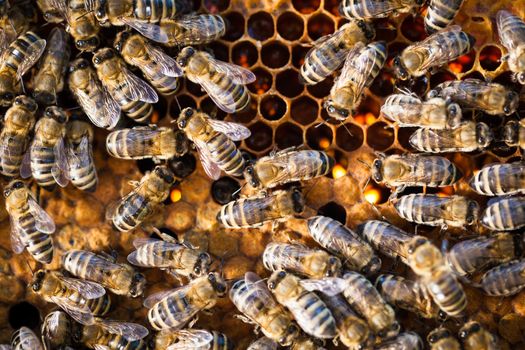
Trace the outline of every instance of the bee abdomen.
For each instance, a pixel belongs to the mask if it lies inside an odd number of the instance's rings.
[[[163,74],[156,74],[154,75],[147,75],[147,77],[150,82],[155,88],[158,91],[162,94],[168,96],[173,95],[177,90],[179,86],[179,79],[176,77],[167,76]]]
[[[370,73],[368,77],[366,86],[370,86],[374,80],[377,76],[384,65],[387,55],[387,49],[385,41],[378,41],[368,45],[367,48],[373,50],[376,54],[374,58],[374,64]]]
[[[261,225],[266,221],[271,219],[264,214],[264,206],[257,205],[257,199],[251,200],[244,198],[228,203],[222,207],[217,216],[218,221],[227,228],[257,227]]]
[[[480,283],[482,288],[486,294],[493,296],[509,296],[517,293],[525,287],[525,277],[523,276],[525,268],[525,260],[519,260],[500,265],[486,272],[483,276]]]
[[[221,74],[213,73],[210,76],[210,80],[219,87],[221,88],[219,93],[217,94],[217,98],[227,107],[232,110],[239,111],[243,110],[250,102],[250,96],[245,86],[241,84],[236,84],[229,78]],[[226,101],[231,101],[229,103]]]
[[[370,11],[373,9],[369,9],[369,5],[374,2],[363,0],[343,0],[340,4],[339,11],[342,15],[348,18],[365,19],[375,17],[379,18],[388,16],[388,13],[384,14],[385,15],[379,14],[375,14],[374,11]]]
[[[187,11],[191,10],[190,2],[185,0],[137,0],[133,2],[134,4],[134,16],[139,19],[154,23],[158,22],[162,19],[171,19]]]
[[[441,271],[435,279],[427,283],[427,289],[432,296],[434,300],[440,307],[443,311],[452,316],[460,316],[463,312],[467,303],[465,294],[463,289],[451,273]]]
[[[313,50],[311,54],[306,56],[304,64],[301,67],[300,72],[301,79],[308,84],[316,84],[323,80],[338,68],[342,60],[336,59],[331,59],[335,56],[340,55],[340,51],[348,51],[343,48],[338,47],[336,42],[334,45],[325,45]]]
[[[98,298],[92,299],[87,300],[86,305],[91,311],[94,316],[99,317],[105,316],[109,311],[111,307],[111,300],[109,294],[108,295],[107,293],[102,296]]]
[[[446,27],[451,23],[458,12],[464,0],[431,0],[424,20],[426,32],[430,34],[434,33]]]
[[[52,169],[54,165],[55,161],[54,147],[42,146],[33,146],[31,150],[31,165],[32,175],[38,184],[40,186],[46,189],[52,189],[55,185],[55,181],[52,174]]]
[[[146,123],[152,114],[153,112],[153,108],[151,104],[141,101],[136,101],[125,99],[119,100],[119,104],[121,105],[122,109],[127,115],[130,118],[140,123]]]
[[[28,48],[36,42],[42,39],[37,35],[30,31],[28,31],[13,42],[9,47],[6,56],[4,64],[8,66],[17,71],[20,64],[28,55]]]
[[[500,231],[515,230],[525,226],[525,197],[510,197],[508,198],[502,198],[495,202],[496,203],[489,204],[484,213],[481,221],[483,225],[493,230]]]
[[[305,311],[296,316],[297,321],[301,327],[306,332],[319,338],[332,338],[336,336],[337,332],[336,322],[331,312],[326,305],[315,293],[309,292],[303,294],[294,301],[298,304],[300,309]]]
[[[98,183],[98,179],[95,166],[91,161],[86,167],[80,168],[76,168],[70,169],[70,173],[71,181],[73,185],[81,190],[89,192],[94,192],[96,189]]]
[[[420,167],[419,171],[426,176],[428,176],[428,181],[427,185],[432,187],[447,186],[452,185],[460,179],[462,175],[458,170],[454,164],[447,159],[442,157],[433,156],[429,157],[419,158],[418,163]]]
[[[186,298],[173,298],[169,297],[162,300],[156,304],[149,310],[148,314],[148,318],[151,325],[154,329],[159,330],[168,329],[176,327],[181,325],[181,322],[176,319],[174,315],[180,313],[185,312],[185,310],[192,307]]]
[[[124,232],[129,231],[133,229],[138,226],[142,222],[138,219],[145,213],[146,209],[146,202],[145,198],[139,195],[133,195],[123,202],[117,207],[116,212],[113,218],[113,223],[115,227],[119,230]]]
[[[245,164],[241,152],[237,148],[234,143],[223,134],[218,132],[207,144],[208,145],[208,149],[214,162],[224,171],[229,175],[238,176],[242,176]]]
[[[9,149],[9,156],[6,154],[0,154],[0,174],[1,174],[7,177],[18,177],[19,175],[24,152],[25,152],[25,138],[21,138],[16,136],[5,135],[6,148]]]
[[[509,164],[499,164],[483,168],[475,175],[470,184],[473,189],[480,194],[489,195],[508,195],[520,193],[525,193],[525,166],[521,163],[511,163]]]

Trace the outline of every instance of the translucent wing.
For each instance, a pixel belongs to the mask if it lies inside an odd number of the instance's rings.
[[[31,151],[27,150],[23,157],[20,169],[20,174],[23,179],[28,178],[32,176],[32,172],[30,164],[30,162],[31,156],[30,158]]]
[[[206,173],[211,179],[217,180],[220,176],[221,170],[216,163],[212,160],[211,155],[208,150],[205,143],[199,140],[195,140],[194,143],[197,149],[201,162]]]
[[[161,26],[155,24],[143,22],[137,19],[126,17],[121,17],[120,20],[127,25],[137,31],[142,35],[147,38],[160,43],[167,43],[169,40],[167,33],[163,30]]]
[[[84,0],[84,6],[86,10],[86,11],[90,12],[94,12],[97,8],[97,4],[99,0]]]
[[[500,10],[497,14],[496,18],[497,22],[498,33],[500,38],[501,43],[506,47],[508,51],[513,51],[522,44],[525,43],[525,24],[522,19],[514,15],[509,12],[504,10]]]
[[[225,32],[225,24],[221,17],[208,14],[194,15],[196,14],[189,14],[176,19],[175,23],[183,28],[184,32],[182,41],[185,43],[191,43],[192,45],[196,45],[208,42],[215,39],[220,36]]]
[[[64,140],[61,138],[56,144],[54,148],[55,162],[52,168],[52,173],[53,177],[57,183],[62,187],[67,186],[69,180],[69,176],[68,169],[69,168]]]
[[[66,20],[69,25],[71,25],[71,24],[68,13],[68,6],[66,2],[66,0],[48,0],[51,7],[59,12],[62,17]]]
[[[369,47],[365,47],[356,52],[352,50],[349,54],[341,71],[341,74],[334,85],[340,88],[351,82],[354,87],[355,96],[360,96],[363,90],[368,85],[371,74],[374,68],[377,56],[377,52],[373,49]]]
[[[11,227],[10,236],[11,247],[14,253],[18,254],[22,253],[25,248],[25,244],[22,240],[21,236],[23,233],[22,229],[15,219],[10,215],[9,217],[10,219],[10,223]]]
[[[149,308],[153,307],[157,303],[169,296],[173,296],[173,298],[184,298],[189,290],[190,288],[190,284],[173,289],[159,292],[151,295],[146,298],[143,303],[144,307]]]
[[[81,307],[79,305],[73,304],[70,300],[66,298],[62,298],[54,296],[51,296],[49,300],[57,305],[61,308],[76,321],[82,324],[87,325],[91,325],[95,323],[95,320],[93,316],[91,311],[85,306]]]
[[[2,344],[1,346],[0,344],[0,350],[12,350],[12,347],[10,345],[6,345]]]
[[[315,51],[325,46],[330,47],[333,45],[338,45],[344,37],[345,32],[344,26],[332,34],[326,35],[318,39],[312,43],[312,48],[305,54],[305,59],[310,56],[314,55]],[[331,50],[329,55],[325,55],[323,56],[326,61],[324,61],[324,66],[331,67],[340,66],[343,62],[349,51],[345,49],[339,49],[337,50]]]
[[[142,101],[148,103],[154,103],[158,102],[158,96],[155,90],[147,83],[143,80],[138,77],[126,68],[124,75],[128,88],[123,90],[126,96],[127,97],[135,101]]]
[[[347,54],[345,59],[345,63],[342,68],[340,74],[337,78],[334,83],[333,89],[339,89],[345,85],[348,79],[352,79],[353,76],[358,74],[356,59],[357,61],[365,48],[365,46],[362,42],[358,42],[349,50]]]
[[[19,345],[16,349],[25,350],[43,350],[43,347],[40,341],[33,331],[26,327],[21,327],[18,332],[19,342],[20,340]]]
[[[151,238],[138,238],[133,240],[133,246],[137,249],[143,246],[143,245],[152,244],[157,243],[155,242],[160,242],[162,241],[157,239]]]
[[[71,278],[63,276],[60,276],[60,280],[63,285],[68,288],[76,291],[80,294],[86,299],[95,299],[103,296],[106,292],[104,288],[100,285],[94,282],[83,280]]]
[[[94,345],[94,350],[110,350],[112,349],[108,346],[99,344],[94,344],[93,347]]]
[[[224,90],[221,86],[217,85],[210,81],[200,77],[193,77],[194,82],[201,85],[202,88],[206,91],[209,96],[218,107],[222,110],[228,113],[235,113],[235,101],[233,95]]]
[[[26,51],[26,55],[20,63],[17,72],[17,76],[20,80],[24,74],[37,62],[43,53],[45,49],[46,45],[46,40],[42,39],[36,41],[29,46]]]
[[[224,134],[229,138],[234,141],[240,141],[248,138],[251,134],[250,130],[246,127],[238,123],[221,121],[219,120],[209,119],[208,121],[211,126],[215,130]]]
[[[256,80],[256,76],[249,70],[234,64],[228,63],[221,61],[209,56],[208,61],[210,65],[210,69],[214,69],[214,70],[227,76],[235,83],[240,84],[250,84]]]
[[[178,77],[183,75],[183,71],[177,63],[175,59],[171,57],[159,48],[152,45],[146,45],[146,49],[148,53],[152,59],[155,63],[155,67],[145,67],[146,70],[151,69],[157,70],[160,66],[160,70],[164,75],[174,77]]]
[[[351,3],[352,11],[346,11],[344,12],[350,14],[353,12],[360,14],[359,18],[365,19],[369,19],[387,17],[391,13],[397,10],[399,10],[405,7],[397,1],[391,0],[357,1],[353,0],[348,3]],[[341,2],[341,7],[343,6]]]
[[[54,221],[41,206],[37,203],[35,199],[30,196],[28,200],[29,209],[35,220],[35,223],[37,230],[43,233],[50,234],[55,231],[55,225]]]
[[[90,82],[91,86],[90,91],[99,90],[100,92],[94,96],[88,95],[85,91],[79,90],[75,90],[73,91],[80,105],[93,124],[102,128],[112,129],[118,123],[120,116],[121,108],[118,104],[104,88],[97,84],[96,80],[91,80]]]
[[[171,335],[175,335],[177,339],[177,343],[171,345],[165,350],[179,350],[200,349],[210,344],[213,340],[213,334],[205,330],[189,329],[173,331]]]
[[[348,283],[344,279],[335,277],[327,277],[320,279],[309,279],[301,280],[299,284],[309,291],[319,291],[329,296],[334,296],[343,292],[347,287]]]
[[[122,322],[118,321],[104,320],[97,320],[97,323],[110,333],[117,334],[122,336],[129,341],[134,341],[139,340],[146,337],[149,333],[148,329],[141,325],[133,323]]]
[[[164,253],[172,251],[176,251],[182,249],[182,246],[178,244],[156,240],[152,240],[152,242],[148,242],[144,244],[157,246],[154,248],[147,248],[142,245],[138,248],[147,249],[149,254],[151,255],[156,267],[167,267],[171,265],[174,261],[170,261],[168,256]],[[151,265],[140,262],[137,256],[139,251],[135,251],[129,254],[127,258],[130,263],[137,266],[151,267]]]
[[[84,135],[76,148],[74,145],[69,144],[67,148],[67,163],[69,168],[68,172],[71,173],[70,169],[84,168],[88,166],[92,163],[92,148],[89,139],[88,135]]]

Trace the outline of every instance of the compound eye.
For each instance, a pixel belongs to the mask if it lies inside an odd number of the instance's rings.
[[[274,290],[276,286],[274,282],[270,282],[268,285],[268,287],[270,290]]]
[[[101,63],[101,61],[99,57],[95,57],[93,60],[93,62],[97,65]]]
[[[281,270],[278,274],[279,279],[280,278],[284,278],[286,276],[286,272],[282,271]]]
[[[185,111],[185,115],[186,117],[190,117],[192,116],[194,112],[193,113],[193,109],[188,109]]]
[[[215,282],[216,280],[215,276],[214,274],[210,274],[208,277],[209,281],[211,282]]]
[[[24,184],[21,182],[16,182],[13,186],[14,189],[19,189],[24,187]]]
[[[182,120],[178,122],[178,125],[180,129],[184,129],[186,126],[186,120]]]

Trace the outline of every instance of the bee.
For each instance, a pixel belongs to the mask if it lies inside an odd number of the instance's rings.
[[[192,141],[195,145],[205,171],[209,177],[215,180],[219,178],[222,170],[228,174],[235,176],[242,176],[245,165],[245,163],[241,153],[237,148],[233,141],[240,141],[249,137],[251,133],[249,129],[240,124],[215,120],[209,117],[206,113],[198,111],[189,107],[182,110],[177,120],[177,124],[180,130],[184,132],[188,139]]]
[[[500,296],[504,297],[516,294],[525,287],[525,276],[524,272],[525,266],[525,262],[524,258],[519,260],[515,260],[504,263],[492,268],[483,275],[479,284],[486,294],[492,296]]]
[[[479,206],[477,202],[462,196],[455,196],[441,197],[437,195],[427,194],[409,194],[400,198],[394,205],[397,212],[401,217],[408,221],[431,226],[440,226],[443,228],[448,226],[455,227],[464,227],[467,225],[472,225],[477,222],[479,211]]]
[[[41,326],[41,337],[45,350],[72,350],[73,340],[74,324],[72,320],[68,315],[68,314],[60,310],[56,310],[47,314],[44,319]]]
[[[294,343],[290,346],[290,350],[327,350],[321,345],[325,345],[324,344],[323,340],[315,338],[311,338],[306,336],[302,336],[293,342]]]
[[[488,166],[485,166],[473,176],[469,183],[470,187],[480,194],[489,196],[500,195],[498,196],[504,195],[525,194],[525,163],[521,162],[514,162],[516,163],[500,164],[496,164]]]
[[[488,202],[487,207],[484,212],[481,219],[481,224],[489,229],[497,231],[510,231],[519,229],[525,226],[525,197],[498,197]]]
[[[377,75],[384,65],[387,55],[386,42],[380,41],[371,43],[366,46],[360,42],[356,43],[347,55],[345,62],[340,74],[335,81],[330,91],[328,98],[324,101],[323,105],[330,117],[343,121],[350,116],[354,114],[361,101],[364,89],[370,86]]]
[[[437,96],[457,102],[462,106],[468,108],[482,111],[490,115],[510,115],[516,112],[519,104],[519,94],[500,84],[487,82],[477,79],[468,78],[464,80],[458,80],[446,81],[438,85],[428,92],[427,97],[432,98]]]
[[[223,206],[217,214],[217,221],[223,226],[227,228],[243,228],[258,227],[270,221],[277,222],[302,213],[304,209],[304,199],[300,189],[296,188],[290,190],[283,190],[275,191],[268,195],[258,195],[251,197],[238,199]]]
[[[68,38],[66,33],[62,28],[55,27],[49,35],[46,49],[40,61],[38,72],[33,77],[33,96],[38,103],[44,105],[49,105],[56,104],[57,100],[57,94],[63,90],[64,86],[64,77],[68,67],[70,52],[68,44]]]
[[[384,0],[380,1],[374,0],[343,0],[340,4],[339,9],[339,13],[345,17],[351,19],[367,19],[382,18],[390,16],[392,14],[396,16],[402,13],[416,13],[419,7],[423,5],[424,0]]]
[[[112,221],[115,228],[122,232],[126,232],[134,229],[152,214],[155,210],[169,195],[169,191],[175,180],[174,174],[165,166],[157,166],[153,171],[147,174],[136,184],[134,189],[119,201],[108,208],[107,215]]]
[[[217,106],[222,110],[228,113],[232,113],[243,110],[250,103],[250,96],[248,91],[244,85],[254,82],[256,78],[254,74],[248,70],[239,66],[214,59],[212,55],[206,52],[196,50],[192,47],[188,46],[181,50],[176,59],[177,63],[182,69],[186,78],[202,87]]]
[[[521,119],[519,122],[514,120],[507,122],[505,126],[504,125],[503,135],[505,143],[510,147],[518,146],[523,150],[525,150],[525,119]]]
[[[57,271],[39,270],[34,275],[30,286],[34,293],[42,297],[45,301],[54,303],[62,309],[77,322],[86,325],[90,325],[95,323],[95,317],[101,317],[108,313],[111,306],[111,301],[109,295],[105,293],[104,288],[96,283],[79,279],[66,277]]]
[[[417,95],[404,92],[390,95],[381,107],[381,114],[401,127],[422,127],[436,129],[447,129],[454,128],[460,125],[462,114],[460,106],[456,103],[437,97],[422,101]]]
[[[469,52],[475,43],[475,39],[468,34],[462,31],[460,26],[454,25],[431,35],[422,41],[413,44],[404,49],[401,54],[395,57],[393,61],[395,73],[398,78],[402,80],[406,80],[410,77],[419,77],[425,74],[431,69],[435,69]]]
[[[391,339],[387,340],[374,347],[374,350],[423,350],[424,346],[423,342],[417,333],[413,332],[404,332]]]
[[[338,258],[331,255],[320,249],[312,249],[302,245],[271,242],[266,247],[263,253],[263,263],[266,269],[272,271],[285,270],[294,272],[298,274],[314,278],[321,278],[325,276],[336,276],[340,274],[341,270],[341,262]]]
[[[189,282],[190,283],[176,289],[162,292],[151,295],[144,301],[144,306],[149,309],[148,314],[148,318],[151,326],[156,330],[164,330],[172,328],[179,328],[183,326],[200,311],[211,309],[217,303],[218,299],[226,295],[227,291],[227,284],[218,273],[210,273],[207,275],[199,277]]]
[[[46,0],[37,0],[36,2],[39,8],[42,13],[44,20],[49,23],[59,23],[63,21],[64,20],[59,10],[54,6],[53,5],[52,1]]]
[[[146,123],[153,112],[153,108],[151,104],[158,102],[158,96],[154,89],[148,84],[130,71],[123,60],[110,48],[102,48],[95,52],[92,61],[96,69],[99,80],[113,98],[119,105],[126,115],[137,122]]]
[[[479,323],[475,321],[470,321],[461,327],[459,333],[459,337],[463,345],[463,349],[468,350],[496,350],[501,348],[497,338]]]
[[[28,72],[31,67],[39,60],[45,49],[46,41],[31,31],[27,31],[10,44],[6,51],[3,53],[3,57],[0,63],[0,106],[8,107],[12,104],[14,99],[19,93],[21,89],[21,80],[23,75]]]
[[[74,276],[86,280],[98,283],[107,288],[115,294],[136,297],[143,294],[146,281],[144,275],[136,271],[129,265],[116,262],[116,258],[100,255],[88,251],[80,250],[70,250],[62,256],[62,264],[65,269]]]
[[[67,155],[64,141],[66,134],[66,124],[68,120],[68,116],[64,110],[59,107],[54,106],[50,106],[45,109],[44,116],[35,124],[35,135],[26,156],[30,161],[24,160],[20,170],[22,178],[26,178],[32,175],[38,185],[43,188],[50,191],[54,189],[56,183],[65,188],[68,182],[68,174]]]
[[[94,125],[101,128],[111,129],[115,127],[120,118],[121,108],[99,81],[95,70],[90,65],[86,59],[80,58],[71,62],[69,69],[68,85],[75,98],[86,114]]]
[[[66,129],[66,151],[68,171],[68,175],[74,186],[81,190],[89,192],[93,192],[97,189],[98,181],[97,173],[93,159],[92,144],[94,135],[91,125],[86,122],[79,120],[73,120],[68,123]]]
[[[300,332],[299,328],[291,316],[274,298],[264,282],[257,275],[252,272],[247,272],[244,277],[233,284],[229,293],[229,297],[238,310],[243,314],[247,322],[254,323],[259,326],[263,334],[270,339],[278,342],[283,346],[291,345],[294,340],[299,336]]]
[[[152,158],[157,161],[163,160],[167,160],[174,157],[179,157],[187,153],[189,147],[188,140],[185,135],[184,132],[165,127],[159,127],[155,125],[138,126],[128,129],[122,129],[111,132],[106,139],[106,149],[111,156],[122,159],[139,159]]]
[[[286,149],[273,154],[257,159],[254,164],[247,165],[244,171],[244,176],[248,184],[252,187],[258,189],[269,189],[291,182],[309,180],[329,173],[334,163],[333,159],[324,152],[312,150],[304,150]]]
[[[0,174],[12,178],[18,177],[20,173],[20,169],[24,156],[31,141],[30,136],[36,121],[36,112],[38,107],[35,101],[29,97],[21,95],[16,97],[12,105],[5,113],[3,127],[0,133]]]
[[[454,274],[448,267],[443,256],[437,247],[431,243],[428,239],[422,236],[414,236],[408,246],[408,264],[412,269],[420,278],[421,285],[426,288],[428,292],[436,304],[448,315],[454,317],[458,317],[463,314],[467,304],[466,296],[462,286],[457,280]]]
[[[493,133],[487,124],[483,123],[476,123],[472,121],[461,123],[458,127],[451,130],[436,130],[424,128],[417,129],[410,137],[409,144],[417,150],[422,152],[433,153],[464,152],[471,152],[485,149],[490,145],[494,138]]]
[[[55,225],[53,220],[40,206],[35,199],[32,194],[22,181],[14,180],[4,187],[3,193],[5,198],[6,210],[10,217],[11,243],[11,247],[16,254],[20,254],[26,248],[34,259],[44,264],[48,264],[52,261],[53,255],[53,243],[50,236],[55,230]]]
[[[248,350],[277,350],[278,346],[278,343],[271,339],[265,336],[263,336],[255,341],[255,342],[251,343],[247,349]]]
[[[366,275],[373,275],[377,273],[381,267],[381,261],[375,254],[372,248],[354,232],[342,224],[335,220],[324,216],[315,216],[307,219],[308,230],[311,237],[320,245],[331,253],[344,259],[345,266],[352,270],[358,271]]]
[[[441,327],[433,330],[428,334],[427,339],[431,350],[461,350],[461,346],[455,337],[451,333],[448,329]]]
[[[421,317],[428,319],[439,319],[444,318],[438,306],[428,294],[427,290],[417,282],[403,278],[404,277],[388,274],[382,274],[376,279],[375,286],[386,302],[401,309],[407,310]]]
[[[501,44],[506,48],[508,53],[502,58],[507,61],[510,70],[514,73],[514,77],[520,84],[525,85],[525,22],[519,17],[505,10],[499,10],[496,16],[497,27]]]
[[[26,327],[21,327],[12,334],[11,342],[11,346],[13,350],[44,350],[42,343],[40,341],[34,332],[30,329]]]
[[[366,43],[374,37],[375,33],[373,26],[364,21],[350,21],[338,29],[335,33],[324,36],[312,43],[312,49],[306,54],[303,64],[300,69],[300,77],[301,81],[308,85],[317,84],[333,73],[342,64],[351,48],[358,42]]]
[[[33,4],[21,2],[16,3],[11,6],[7,0],[3,0],[0,6],[0,54],[20,35],[28,31],[38,21],[37,12]]]
[[[428,34],[432,34],[442,30],[445,28],[453,21],[464,1],[465,0],[431,0],[428,7],[427,12],[424,19],[425,29]]]
[[[163,269],[167,269],[177,275],[192,277],[199,277],[208,273],[212,259],[208,253],[199,251],[199,250],[183,244],[176,243],[173,239],[169,239],[167,235],[162,235],[163,240],[159,240],[150,238],[142,239],[134,239],[133,244],[136,250],[127,256],[127,261],[136,266],[145,267],[155,267]]]
[[[410,240],[414,236],[386,222],[377,220],[369,220],[358,226],[357,230],[358,234],[374,248],[383,254],[392,258],[397,259],[399,258],[403,263],[407,264],[407,258],[406,245]]]
[[[155,87],[157,91],[165,95],[171,95],[175,93],[179,86],[179,81],[177,77],[182,76],[183,72],[174,59],[169,56],[162,50],[150,44],[143,36],[128,31],[124,31],[117,34],[114,44],[114,48],[124,59],[128,64],[139,68],[150,83]]]
[[[185,329],[181,330],[163,331],[158,333],[155,339],[155,349],[178,350],[233,350],[233,343],[229,340],[225,334],[215,331],[211,331],[200,329]]]

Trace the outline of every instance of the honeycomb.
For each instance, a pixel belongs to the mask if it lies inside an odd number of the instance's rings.
[[[194,0],[194,10],[221,14],[228,21],[228,30],[224,38],[207,46],[218,59],[232,62],[252,70],[258,79],[248,87],[253,98],[248,110],[231,115],[218,110],[197,84],[185,81],[175,98],[162,98],[156,106],[154,122],[167,126],[179,115],[180,107],[198,107],[220,119],[242,123],[251,129],[252,136],[238,145],[251,157],[262,157],[273,150],[296,146],[326,151],[337,161],[331,175],[303,183],[307,207],[304,217],[318,213],[335,218],[353,228],[364,220],[384,216],[392,223],[410,232],[416,228],[398,217],[388,200],[390,190],[368,181],[370,165],[377,152],[402,153],[414,151],[407,141],[414,128],[397,128],[378,114],[382,102],[395,88],[391,59],[410,43],[425,38],[422,16],[409,15],[375,21],[377,31],[376,40],[387,40],[389,54],[387,64],[366,94],[356,116],[343,123],[331,121],[322,107],[322,99],[328,94],[334,79],[329,78],[314,87],[299,84],[298,70],[313,41],[334,31],[347,21],[338,15],[338,0]],[[262,229],[226,230],[218,227],[214,217],[220,206],[231,200],[243,182],[226,176],[213,182],[205,174],[194,153],[169,162],[178,175],[186,178],[173,188],[165,207],[151,221],[157,227],[210,252],[215,259],[215,265],[229,281],[239,278],[247,271],[254,271],[264,277],[268,275],[260,261],[266,242],[294,240],[312,245],[303,222],[299,217],[281,224],[275,231],[268,225]],[[133,238],[148,236],[141,228],[129,233],[116,233],[105,220],[105,207],[129,190],[128,181],[138,179],[155,165],[150,161],[126,161],[108,157],[104,147],[107,131],[97,129],[94,154],[100,182],[95,194],[84,193],[70,186],[52,193],[42,191],[43,208],[55,219],[58,228],[54,236],[55,256],[50,268],[59,269],[61,253],[73,248],[97,251],[117,251],[122,262],[132,249]],[[466,0],[455,21],[476,38],[475,49],[433,74],[418,79],[409,87],[421,96],[441,81],[470,77],[483,78],[512,86],[517,92],[521,87],[512,82],[506,64],[501,64],[502,49],[498,42],[493,19],[498,9],[507,8],[523,18],[525,14],[525,0],[500,1]],[[24,254],[15,256],[9,249],[9,222],[3,209],[0,213],[0,275],[0,343],[7,343],[13,330],[23,325],[37,330],[41,319],[55,306],[44,302],[26,288],[36,264]],[[508,298],[486,297],[478,290],[466,286],[469,316],[481,322],[500,337],[505,348],[525,349],[525,291]],[[464,179],[453,187],[442,188],[437,191],[449,194],[459,193],[474,198],[483,205],[487,200],[472,193],[466,181],[476,169],[494,161],[507,162],[521,158],[518,149],[497,144],[488,151],[469,154],[452,154],[447,156],[457,164],[465,175]],[[238,312],[226,297],[221,300],[210,315],[201,313],[196,326],[224,332],[242,350],[257,337],[251,327],[232,316]],[[146,309],[142,307],[142,298],[130,299],[112,295],[115,307],[109,318],[146,324]],[[144,269],[148,283],[146,295],[175,286],[178,282],[160,270]],[[403,311],[397,311],[403,328],[417,331],[423,338],[440,323],[418,319]],[[407,269],[384,257],[382,272],[393,272],[413,277]],[[496,128],[504,122],[502,118],[477,114],[472,116]],[[438,230],[418,227],[418,232],[434,239],[437,245],[444,236]],[[453,242],[466,233],[452,230],[446,238]],[[461,324],[449,320],[445,325],[456,332]]]

